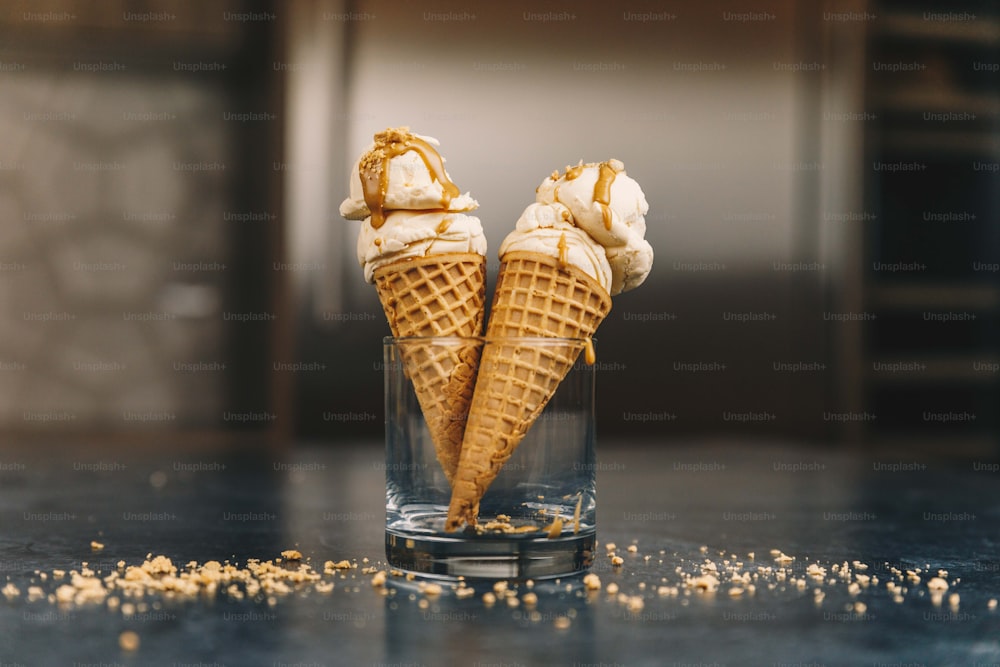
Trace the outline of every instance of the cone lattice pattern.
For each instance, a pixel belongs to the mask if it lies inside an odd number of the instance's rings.
[[[483,352],[456,475],[446,528],[453,531],[464,523],[475,525],[479,500],[541,412],[583,349],[581,342],[544,346],[518,344],[516,337],[532,336],[572,338],[590,338],[610,309],[611,297],[597,282],[573,266],[561,267],[556,260],[542,254],[519,252],[505,255],[499,276],[487,332],[487,344]]]
[[[474,253],[429,256],[388,265],[375,271],[374,279],[385,314],[395,337],[474,337],[482,334],[485,297],[485,257]],[[452,481],[457,465],[475,380],[480,348],[478,344],[435,344],[415,342],[400,344],[401,356],[405,371],[412,383],[436,450],[437,456],[448,479]]]

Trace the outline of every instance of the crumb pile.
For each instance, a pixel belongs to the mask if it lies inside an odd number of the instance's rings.
[[[760,559],[753,551],[742,555],[700,547],[698,557],[684,557],[661,550],[645,554],[635,542],[621,549],[613,542],[603,544],[605,555],[592,570],[581,578],[547,581],[543,594],[532,581],[478,581],[430,582],[368,558],[327,560],[317,568],[296,549],[286,550],[272,560],[249,559],[244,565],[223,561],[189,562],[179,567],[168,556],[148,554],[142,563],[130,565],[120,560],[114,570],[105,574],[82,563],[80,569],[37,571],[21,589],[9,579],[0,591],[8,603],[53,604],[63,608],[105,607],[126,617],[160,608],[164,602],[209,600],[219,596],[273,606],[288,595],[332,594],[338,582],[345,594],[362,594],[364,590],[395,598],[400,592],[421,609],[428,609],[445,595],[485,606],[517,609],[518,618],[536,622],[550,618],[556,630],[570,628],[576,611],[571,607],[542,614],[537,606],[549,607],[567,596],[583,599],[587,604],[607,604],[622,609],[621,618],[641,620],[648,604],[688,607],[693,600],[724,599],[736,602],[762,596],[810,597],[816,607],[853,617],[864,617],[873,598],[883,597],[899,605],[911,599],[927,599],[934,607],[947,607],[952,614],[961,607],[961,578],[928,566],[906,569],[888,563],[870,564],[859,561],[828,562],[791,556],[776,548]],[[139,637],[122,637],[122,648],[138,646]],[[996,597],[986,600],[987,612],[996,613],[998,604]],[[407,586],[390,586],[393,578]],[[676,563],[665,575],[662,566]]]
[[[358,568],[358,562],[326,560],[321,572],[313,568],[298,550],[284,550],[280,557],[270,560],[249,559],[244,566],[226,561],[211,560],[201,563],[192,560],[179,568],[168,556],[148,554],[142,564],[128,565],[124,560],[118,561],[116,569],[108,573],[92,569],[86,561],[79,568],[68,571],[55,569],[50,572],[36,571],[24,592],[9,580],[0,592],[9,601],[23,597],[29,602],[45,601],[65,607],[102,604],[127,616],[147,610],[147,599],[181,600],[207,598],[220,594],[238,600],[247,599],[276,604],[278,597],[308,588],[319,593],[330,593],[336,584],[329,577],[342,571]]]

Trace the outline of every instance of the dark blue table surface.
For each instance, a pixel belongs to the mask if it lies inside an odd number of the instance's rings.
[[[868,665],[1000,665],[1000,609],[990,609],[990,599],[1000,599],[1000,471],[994,460],[870,454],[861,448],[839,449],[746,441],[712,443],[600,442],[598,455],[599,557],[593,569],[603,588],[587,594],[579,576],[534,584],[537,606],[482,603],[489,583],[470,582],[477,594],[460,599],[446,586],[442,595],[426,596],[414,582],[390,576],[387,595],[372,586],[363,566],[385,569],[382,526],[384,502],[382,452],[378,442],[341,446],[304,445],[280,451],[230,445],[201,449],[161,447],[13,447],[0,456],[0,587],[11,582],[20,594],[0,598],[0,665],[470,665]],[[121,560],[138,565],[149,553],[166,555],[179,565],[189,561],[271,559],[294,547],[321,572],[324,560],[356,560],[360,568],[324,578],[336,584],[326,595],[307,586],[274,599],[234,599],[223,593],[191,600],[151,596],[131,615],[103,604],[61,606],[44,599],[28,601],[26,590],[34,584],[50,594],[59,583],[39,574],[88,567],[110,574]],[[687,581],[714,566],[722,583],[713,594],[688,588]],[[936,602],[925,584],[943,569],[950,589]],[[138,633],[140,648],[129,652],[119,647],[119,635],[128,629]],[[613,567],[603,545],[614,542],[624,563]],[[751,573],[754,588],[730,580],[732,571]],[[794,557],[782,574],[771,549]],[[822,582],[806,575],[810,563],[827,569]],[[850,579],[841,578],[832,566],[853,562]],[[852,590],[858,574],[878,580]],[[900,598],[885,586],[890,581],[907,590]],[[896,573],[919,570],[920,584]],[[528,589],[518,583],[518,600]]]

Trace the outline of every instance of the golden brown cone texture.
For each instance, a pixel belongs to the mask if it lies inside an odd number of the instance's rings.
[[[387,319],[394,337],[443,337],[448,336],[474,337],[482,334],[484,317],[486,258],[475,253],[454,253],[404,260],[376,269],[374,280]],[[410,379],[433,441],[438,459],[450,484],[456,470],[474,385],[481,346],[477,343],[465,345],[401,345],[401,357],[406,374]]]
[[[483,351],[446,522],[446,530],[453,531],[465,523],[474,527],[481,498],[545,406],[583,349],[579,343],[547,347],[518,345],[516,340],[498,340],[526,336],[580,338],[590,338],[611,308],[611,299],[607,291],[591,277],[572,265],[561,266],[558,261],[544,254],[528,252],[510,252],[503,257],[487,329],[487,344]]]

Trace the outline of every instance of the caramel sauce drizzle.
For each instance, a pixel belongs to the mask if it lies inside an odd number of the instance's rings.
[[[409,133],[407,127],[388,129],[374,135],[375,147],[363,155],[359,163],[359,169],[365,201],[371,213],[371,226],[378,230],[385,222],[384,200],[388,189],[388,160],[413,150],[420,156],[433,179],[441,184],[443,192],[441,208],[446,210],[452,199],[460,195],[458,187],[447,177],[440,154],[427,142]]]
[[[568,258],[567,254],[568,248],[565,232],[563,232],[560,236],[557,246],[558,250],[558,260],[561,266],[565,267],[568,263]]]
[[[612,213],[610,208],[611,192],[611,187],[618,172],[611,166],[610,161],[606,161],[599,164],[599,175],[594,188],[594,201],[601,205],[603,223],[606,230],[610,230],[612,225]]]
[[[593,365],[596,361],[596,354],[594,346],[591,338],[587,337],[585,340],[584,355],[585,353],[585,362],[589,365]]]
[[[621,165],[617,160],[609,160],[598,164],[599,173],[594,187],[593,200],[600,205],[602,213],[602,219],[605,229],[610,230],[613,222],[613,216],[610,207],[611,189]],[[587,166],[582,161],[575,166],[567,166],[564,175],[565,181],[573,180],[579,177]],[[553,172],[553,180],[558,180],[558,174]],[[558,200],[558,185],[554,193]]]
[[[441,221],[436,227],[436,231],[438,234],[442,234],[447,231],[451,224],[453,220],[449,217],[444,217]]]

